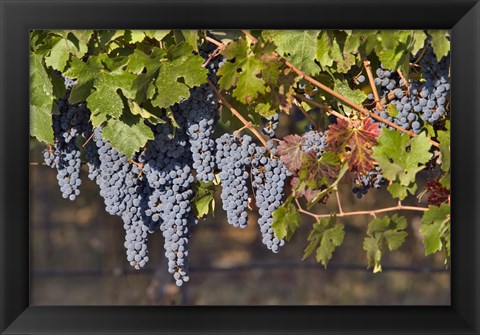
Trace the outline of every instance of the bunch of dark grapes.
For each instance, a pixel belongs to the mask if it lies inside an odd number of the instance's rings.
[[[68,102],[69,91],[66,95],[58,101],[58,106],[59,114],[52,115],[52,125],[54,136],[54,144],[43,151],[43,156],[45,164],[57,170],[57,180],[63,197],[73,201],[80,193],[80,189],[81,181],[80,176],[81,158],[80,160],[81,153],[80,149],[76,142],[77,136],[84,135],[88,128],[90,113],[85,104],[71,105]]]
[[[218,105],[212,90],[207,84],[191,90],[189,98],[177,106],[186,119],[187,132],[189,139],[193,162],[192,166],[196,173],[197,179],[206,182],[214,180],[215,156],[214,150],[215,148],[215,142],[212,138],[215,124],[217,120],[217,115]]]
[[[354,182],[354,186],[352,191],[358,199],[360,199],[367,194],[369,189],[373,188],[378,189],[387,184],[387,180],[383,177],[381,169],[379,167],[375,167],[375,169],[371,171],[366,174],[362,174],[355,177]]]
[[[223,209],[227,212],[227,222],[235,227],[245,228],[247,226],[248,216],[247,210],[248,206],[248,191],[247,182],[249,178],[248,168],[251,164],[251,160],[249,156],[249,148],[251,151],[251,136],[245,135],[239,140],[234,136],[229,134],[225,134],[216,140],[216,157],[217,165],[220,171],[219,177],[222,185],[222,189],[221,196]]]
[[[251,161],[252,167],[251,171],[253,180],[252,184],[255,190],[256,205],[259,209],[260,218],[258,222],[262,236],[262,243],[275,253],[278,253],[280,247],[284,245],[284,240],[278,239],[275,235],[272,227],[273,221],[273,212],[281,205],[284,192],[285,181],[289,173],[286,168],[280,160],[267,156],[265,148],[256,146],[252,144],[252,149],[248,150],[251,156]]]
[[[310,153],[314,154],[319,159],[325,151],[326,141],[326,135],[322,131],[311,130],[303,134],[304,141],[304,145],[303,143],[301,150],[306,153]]]
[[[416,81],[410,80],[408,84],[402,81],[397,73],[383,68],[377,69],[376,73],[375,84],[380,87],[380,98],[385,99],[386,102],[393,104],[398,112],[395,116],[389,114],[386,110],[387,104],[384,105],[382,111],[375,111],[383,118],[389,120],[402,127],[403,129],[410,130],[417,134],[422,131],[422,126],[426,123],[433,124],[440,120],[446,113],[446,106],[450,89],[449,78],[449,70],[450,56],[443,57],[439,63],[431,46],[427,46],[421,57],[419,64],[425,81]],[[373,101],[373,94],[369,94],[368,98]]]
[[[173,109],[175,118],[180,128],[175,128],[168,121],[155,127],[155,139],[151,141],[145,154],[146,163],[143,169],[151,188],[148,204],[149,208],[147,215],[151,215],[152,222],[158,224],[164,237],[164,243],[165,255],[168,260],[168,270],[173,276],[177,285],[180,286],[189,280],[188,271],[188,244],[191,234],[191,227],[197,223],[197,219],[192,211],[190,202],[194,195],[193,186],[194,179],[191,168],[192,160],[187,132],[188,124],[184,116],[178,113],[178,109]]]

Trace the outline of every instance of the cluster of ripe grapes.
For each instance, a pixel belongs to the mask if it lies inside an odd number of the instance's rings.
[[[171,108],[176,123],[174,127],[170,118],[165,117],[162,123],[155,125],[148,123],[155,135],[153,140],[149,141],[143,150],[129,157],[116,150],[103,136],[101,127],[93,128],[90,122],[90,112],[85,104],[73,105],[68,104],[68,93],[60,102],[60,115],[53,115],[53,128],[55,136],[55,144],[44,152],[44,163],[56,169],[63,196],[73,201],[79,195],[81,156],[81,148],[77,143],[77,138],[83,138],[89,179],[97,182],[107,213],[121,217],[124,224],[127,260],[136,270],[144,267],[149,260],[147,242],[149,234],[159,230],[164,238],[164,252],[168,262],[168,269],[179,286],[189,280],[188,268],[189,242],[193,228],[199,221],[194,214],[191,202],[194,196],[194,183],[199,182],[211,182],[218,172],[222,187],[222,199],[229,223],[236,227],[244,228],[248,222],[249,194],[247,183],[251,178],[260,218],[258,222],[261,231],[263,243],[275,253],[285,242],[274,237],[272,213],[281,205],[288,172],[281,161],[262,146],[256,144],[249,135],[225,134],[214,140],[213,135],[218,118],[218,105],[212,89],[206,84],[191,89],[189,98]],[[209,79],[216,85],[215,73],[223,59],[213,59],[209,64]],[[274,137],[275,124],[270,133]],[[273,120],[278,123],[278,115]],[[69,85],[73,84],[67,79]]]

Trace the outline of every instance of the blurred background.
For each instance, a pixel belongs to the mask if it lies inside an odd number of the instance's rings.
[[[311,257],[305,261],[301,261],[313,220],[302,215],[302,223],[292,240],[286,243],[276,255],[262,244],[255,211],[249,212],[249,226],[243,230],[229,226],[217,194],[215,216],[202,221],[194,228],[190,244],[190,281],[180,288],[175,285],[167,271],[163,247],[163,237],[158,231],[149,236],[149,262],[143,270],[135,270],[127,263],[124,245],[124,232],[121,217],[107,215],[97,185],[87,178],[87,166],[82,166],[82,178],[81,195],[73,202],[62,198],[56,179],[56,171],[42,164],[41,145],[32,139],[30,176],[31,304],[36,305],[445,305],[450,305],[450,272],[443,264],[443,254],[424,257],[424,247],[419,233],[420,219],[419,212],[402,212],[408,219],[408,236],[405,243],[399,250],[382,254],[383,273],[372,274],[372,269],[367,270],[367,258],[362,246],[368,223],[373,218],[367,215],[338,218],[345,226],[345,239],[343,245],[337,248],[326,270]],[[352,192],[352,183],[347,181],[338,188],[344,211],[373,209],[397,205],[386,189],[372,190],[359,201]],[[306,120],[294,122],[280,119],[280,123],[289,125],[279,131],[280,135],[300,131]],[[324,205],[319,205],[312,211],[320,213],[329,213],[338,209],[334,196]],[[418,177],[419,191],[425,184],[427,175],[420,173]],[[403,204],[418,205],[417,199],[413,198]]]

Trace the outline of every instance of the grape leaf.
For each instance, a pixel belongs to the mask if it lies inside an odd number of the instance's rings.
[[[235,86],[232,95],[240,102],[247,104],[251,102],[266,92],[266,84],[261,75],[267,66],[261,59],[262,54],[251,52],[249,44],[245,39],[240,39],[227,45],[227,46],[221,53],[227,58],[227,62],[218,70],[217,74],[220,78],[218,84],[223,89],[228,90]]]
[[[429,152],[431,144],[425,133],[421,133],[412,139],[406,135],[401,133],[396,130],[390,130],[382,127],[382,131],[378,139],[378,145],[373,148],[373,153],[372,157],[377,161],[382,169],[385,178],[398,183],[397,187],[401,186],[411,188],[413,183],[415,183],[415,178],[417,173],[425,168],[424,164],[428,162],[433,155]]]
[[[368,268],[374,266],[373,273],[382,272],[381,262],[382,254],[385,244],[391,252],[399,248],[404,242],[407,235],[406,228],[407,227],[406,218],[395,214],[391,218],[387,216],[380,218],[376,218],[369,223],[367,230],[367,235],[364,240],[363,249],[367,252]]]
[[[155,94],[156,90],[154,83],[155,78],[157,78],[159,69],[162,61],[166,56],[166,52],[159,48],[154,48],[148,56],[143,52],[137,49],[130,55],[128,57],[127,71],[129,71],[137,76],[132,85],[132,89],[137,90],[136,97],[137,102],[141,103],[146,99],[152,99]]]
[[[349,168],[351,172],[365,173],[369,171],[374,167],[372,157],[372,149],[377,143],[377,139],[380,133],[380,129],[378,123],[374,123],[370,118],[365,118],[360,123],[356,124],[344,119],[337,119],[337,122],[330,124],[327,133],[327,150],[339,153],[344,160],[348,160]]]
[[[331,32],[324,30],[320,32],[319,37],[317,43],[316,54],[316,58],[320,64],[323,69],[333,66],[333,59],[330,55],[330,50],[332,49]]]
[[[93,127],[95,127],[106,121],[108,117],[119,118],[122,114],[124,107],[124,103],[120,94],[119,91],[126,97],[132,99],[134,98],[134,93],[131,89],[131,84],[135,78],[134,75],[126,71],[121,71],[109,72],[104,69],[100,70],[95,79],[94,84],[95,91],[86,99],[90,110],[96,121]],[[97,123],[103,120],[100,124]]]
[[[445,126],[446,130],[439,130],[437,133],[437,137],[439,142],[440,142],[439,146],[440,152],[442,155],[442,163],[440,166],[440,170],[441,168],[443,172],[447,172],[450,171],[450,121],[446,121]]]
[[[304,72],[309,75],[315,75],[320,71],[320,67],[315,63],[317,44],[317,38],[320,32],[321,31],[309,30],[263,30],[262,35],[266,40],[274,42],[277,47],[277,52],[288,60],[294,65]]]
[[[195,213],[196,217],[200,219],[205,217],[210,213],[214,213],[215,207],[215,201],[214,196],[215,190],[215,186],[213,181],[206,183],[201,181],[197,181],[193,188],[194,188],[195,195],[192,200],[194,213]]]
[[[347,83],[341,80],[336,80],[335,83],[335,90],[341,95],[357,104],[361,104],[367,98],[367,94],[361,90],[357,89],[351,89]]]
[[[413,30],[412,36],[413,38],[413,44],[411,52],[414,56],[415,55],[424,47],[427,36],[423,30]]]
[[[160,41],[168,35],[171,31],[172,30],[144,30],[145,35],[150,38],[157,39],[155,40]]]
[[[302,260],[304,260],[310,256],[316,250],[316,261],[322,264],[326,268],[329,261],[331,259],[336,248],[342,244],[345,236],[344,228],[343,224],[336,223],[336,215],[332,214],[329,219],[322,219],[318,222],[314,224],[308,238],[309,243],[304,252]]]
[[[192,54],[192,49],[188,48],[189,52],[168,62],[161,63],[158,73],[158,77],[155,80],[156,94],[152,100],[152,104],[157,107],[164,108],[171,106],[176,103],[178,103],[183,99],[187,98],[190,94],[190,88],[201,85],[206,82],[208,70],[201,66],[204,61],[202,57]],[[181,43],[173,48],[173,50],[180,48],[185,51],[185,43]]]
[[[302,165],[298,173],[301,182],[305,184],[308,187],[317,190],[326,185],[328,178],[333,178],[338,175],[341,163],[337,154],[329,151],[323,153],[321,157],[317,158],[314,153],[306,154],[303,157]]]
[[[445,249],[446,255],[446,262],[450,255],[450,205],[444,203],[439,206],[429,206],[427,212],[426,210],[421,220],[422,224],[420,228],[420,233],[422,234],[425,247],[425,255],[429,255],[442,250]]]
[[[69,68],[67,70],[63,75],[68,78],[77,79],[77,83],[72,89],[69,98],[69,102],[72,104],[76,104],[85,101],[92,91],[95,79],[102,67],[97,61],[96,57],[90,56],[86,63],[76,58],[72,58],[69,64]]]
[[[53,87],[42,61],[43,56],[31,52],[30,57],[30,134],[35,137],[41,142],[53,144],[52,114],[54,94],[53,93]]]
[[[279,109],[288,115],[293,104],[295,91],[294,88],[298,78],[294,72],[288,69],[282,71],[278,67],[279,62],[270,62],[265,64],[270,68],[270,64],[276,64],[275,68],[277,69],[275,72],[280,75],[276,76],[278,77],[270,76],[265,77],[265,71],[262,71],[262,77],[270,84],[275,86],[270,86],[266,87],[265,94],[259,97],[257,105],[255,107],[255,111],[262,116],[266,118],[273,116],[274,114],[278,113]]]
[[[334,37],[331,40],[331,46],[329,52],[330,57],[335,61],[336,67],[337,72],[342,73],[347,73],[356,62],[356,58],[355,55],[347,51],[344,46],[346,41],[347,37],[344,32],[338,31],[332,33]]]
[[[63,72],[69,59],[72,54],[78,58],[81,58],[88,50],[87,44],[93,32],[92,30],[72,31],[67,30],[63,31],[51,31],[50,41],[49,43],[50,49],[48,53],[45,57],[45,64],[52,67],[54,69]]]
[[[387,188],[387,190],[391,193],[393,198],[398,198],[399,200],[403,200],[407,197],[408,193],[413,194],[414,194],[417,189],[417,184],[415,183],[414,182],[408,185],[403,185],[398,181],[393,181]]]
[[[135,101],[129,99],[128,102],[128,106],[130,110],[130,112],[134,115],[138,115],[144,119],[149,120],[152,124],[165,123],[165,122],[161,117],[156,111],[150,111],[142,107]]]
[[[275,235],[279,239],[283,239],[290,240],[293,236],[295,232],[299,225],[300,217],[296,206],[290,202],[288,203],[284,203],[273,212],[273,222],[272,227],[274,231]]]
[[[302,165],[303,157],[306,154],[302,151],[302,147],[304,144],[304,138],[296,134],[285,136],[279,143],[277,147],[277,152],[281,160],[290,172],[294,173],[299,170]]]
[[[113,147],[120,152],[124,153],[129,158],[140,148],[146,144],[148,140],[152,140],[154,137],[152,130],[145,124],[143,119],[137,116],[123,114],[120,119],[109,119],[103,129],[103,137],[110,142]]]
[[[428,34],[432,37],[431,42],[433,49],[434,52],[439,62],[443,57],[447,56],[450,51],[450,44],[449,35],[448,31],[444,30],[428,30]]]

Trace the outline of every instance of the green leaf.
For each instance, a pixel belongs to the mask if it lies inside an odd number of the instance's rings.
[[[53,87],[42,61],[42,56],[37,54],[31,53],[30,58],[30,104],[38,107],[51,106],[54,97],[53,92]]]
[[[341,80],[336,80],[335,83],[335,91],[339,93],[348,99],[352,101],[357,104],[361,104],[367,98],[367,94],[361,90],[357,89],[351,89],[347,83]]]
[[[446,258],[448,259],[450,255],[450,205],[444,203],[439,206],[430,206],[421,219],[422,225],[420,228],[420,232],[424,239],[425,251],[425,255],[429,255],[442,250],[444,247],[446,252]]]
[[[179,57],[170,61],[161,64],[155,83],[157,90],[156,94],[152,100],[152,104],[157,107],[164,108],[171,106],[176,103],[178,103],[183,99],[188,98],[190,94],[190,88],[201,85],[206,82],[208,70],[202,67],[204,61],[202,57],[191,54],[191,47],[190,53]],[[174,47],[177,48],[182,48],[181,44]]]
[[[328,261],[332,258],[334,250],[343,243],[344,238],[345,234],[344,229],[344,224],[337,224],[332,227],[325,230],[323,235],[321,239],[320,245],[316,253],[316,261],[322,263],[326,269]]]
[[[71,53],[70,49],[76,47],[70,41],[64,38],[58,37],[54,37],[53,40],[54,40],[49,54],[45,58],[45,64],[52,67],[54,69],[63,72],[68,61],[70,57]]]
[[[441,160],[442,164],[440,166],[441,170],[447,173],[450,169],[450,160],[451,162],[450,153],[450,121],[447,120],[445,125],[446,129],[445,131],[442,130],[438,131],[437,137],[439,142],[439,147],[441,154]]]
[[[151,129],[144,122],[142,118],[131,115],[124,115],[119,119],[109,119],[103,129],[103,135],[104,139],[110,141],[111,145],[120,152],[124,153],[129,158],[142,147],[146,145],[147,141],[153,139],[154,135]]]
[[[93,88],[94,80],[98,74],[101,69],[101,65],[98,64],[96,57],[91,56],[86,63],[76,58],[74,58],[70,61],[68,70],[63,75],[68,78],[77,79],[77,84],[73,87],[68,101],[72,104],[76,104],[85,101],[90,94]]]
[[[194,212],[198,219],[203,218],[209,214],[214,212],[215,208],[215,202],[214,198],[215,188],[214,182],[210,182],[206,183],[199,180],[194,186],[195,196],[192,200]]]
[[[329,55],[332,48],[332,43],[329,31],[321,31],[317,42],[316,57],[320,64],[323,69],[333,66],[333,58]]]
[[[145,30],[144,32],[147,37],[155,39],[158,41],[160,41],[168,35],[171,31],[172,30]]]
[[[382,127],[382,131],[378,139],[378,145],[373,147],[373,153],[372,157],[377,161],[382,169],[385,178],[398,183],[398,186],[407,186],[410,190],[415,182],[416,174],[425,168],[425,164],[429,161],[432,156],[430,152],[431,144],[425,133],[421,133],[417,136],[412,138],[395,130],[390,130]],[[395,185],[396,195],[400,189]]]
[[[297,209],[295,205],[291,203],[284,203],[273,212],[273,222],[272,227],[274,231],[275,235],[278,239],[285,239],[290,240],[294,234],[299,225],[300,216]]]
[[[375,219],[370,222],[367,229],[367,235],[364,240],[363,249],[367,252],[368,268],[374,266],[373,273],[382,272],[381,261],[383,250],[386,246],[391,251],[397,250],[405,241],[407,234],[406,230],[407,226],[406,218],[395,214],[391,218],[387,216]]]
[[[92,121],[96,120],[93,125],[95,127],[106,121],[109,117],[114,118],[119,118],[122,114],[125,106],[120,91],[126,97],[131,99],[134,98],[134,94],[130,87],[135,78],[134,75],[126,71],[121,71],[109,72],[105,70],[100,70],[94,82],[95,91],[87,98],[87,102],[92,115]]]
[[[165,122],[161,117],[160,115],[157,115],[157,113],[153,113],[142,107],[135,101],[131,100],[128,100],[128,104],[130,111],[133,115],[138,115],[144,119],[148,120],[154,124],[163,123]]]
[[[266,40],[273,41],[277,47],[277,52],[288,60],[302,71],[309,75],[314,75],[316,74],[321,70],[315,61],[317,50],[317,38],[320,32],[321,31],[309,30],[263,30],[262,35]]]
[[[329,260],[331,259],[336,248],[343,243],[345,233],[343,224],[336,223],[336,215],[332,214],[329,219],[322,219],[318,222],[314,224],[308,238],[309,243],[304,252],[302,260],[304,260],[310,256],[316,250],[316,260],[326,268]]]
[[[413,36],[412,34],[413,40],[413,44],[411,52],[414,56],[415,55],[424,47],[427,36],[425,32],[422,30],[413,30]]]
[[[53,101],[54,97],[52,84],[43,64],[42,60],[43,56],[31,52],[30,57],[30,135],[37,138],[39,141],[53,145],[52,112],[54,106]]]
[[[30,105],[30,135],[36,137],[38,140],[47,144],[54,144],[54,136],[52,126],[52,113],[51,106],[38,107],[34,105]]]
[[[411,183],[410,185],[406,186],[402,185],[398,182],[392,182],[387,188],[387,190],[391,193],[393,198],[396,198],[400,200],[404,200],[408,195],[408,193],[413,194],[414,194],[417,189],[417,184],[415,183]]]
[[[265,83],[263,79],[256,77],[261,71],[263,67],[263,63],[257,60],[252,58],[248,58],[242,65],[242,72],[238,76],[238,80],[236,84],[236,88],[233,93],[233,97],[234,97],[239,101],[245,104],[249,103],[258,97],[259,94],[265,94]]]
[[[220,78],[219,85],[222,89],[228,90],[235,86],[232,95],[240,102],[244,104],[248,104],[266,92],[266,88],[264,79],[260,78],[263,71],[267,69],[268,65],[258,58],[262,55],[250,52],[248,43],[245,39],[240,39],[229,44],[222,53],[228,60],[218,71],[217,74]]]
[[[387,113],[390,117],[395,118],[398,114],[399,112],[395,105],[391,103],[392,104],[388,104],[386,110]]]
[[[447,56],[450,51],[450,45],[449,34],[447,30],[428,30],[428,34],[432,37],[431,43],[433,48],[433,50],[437,58],[439,62],[444,56]]]

